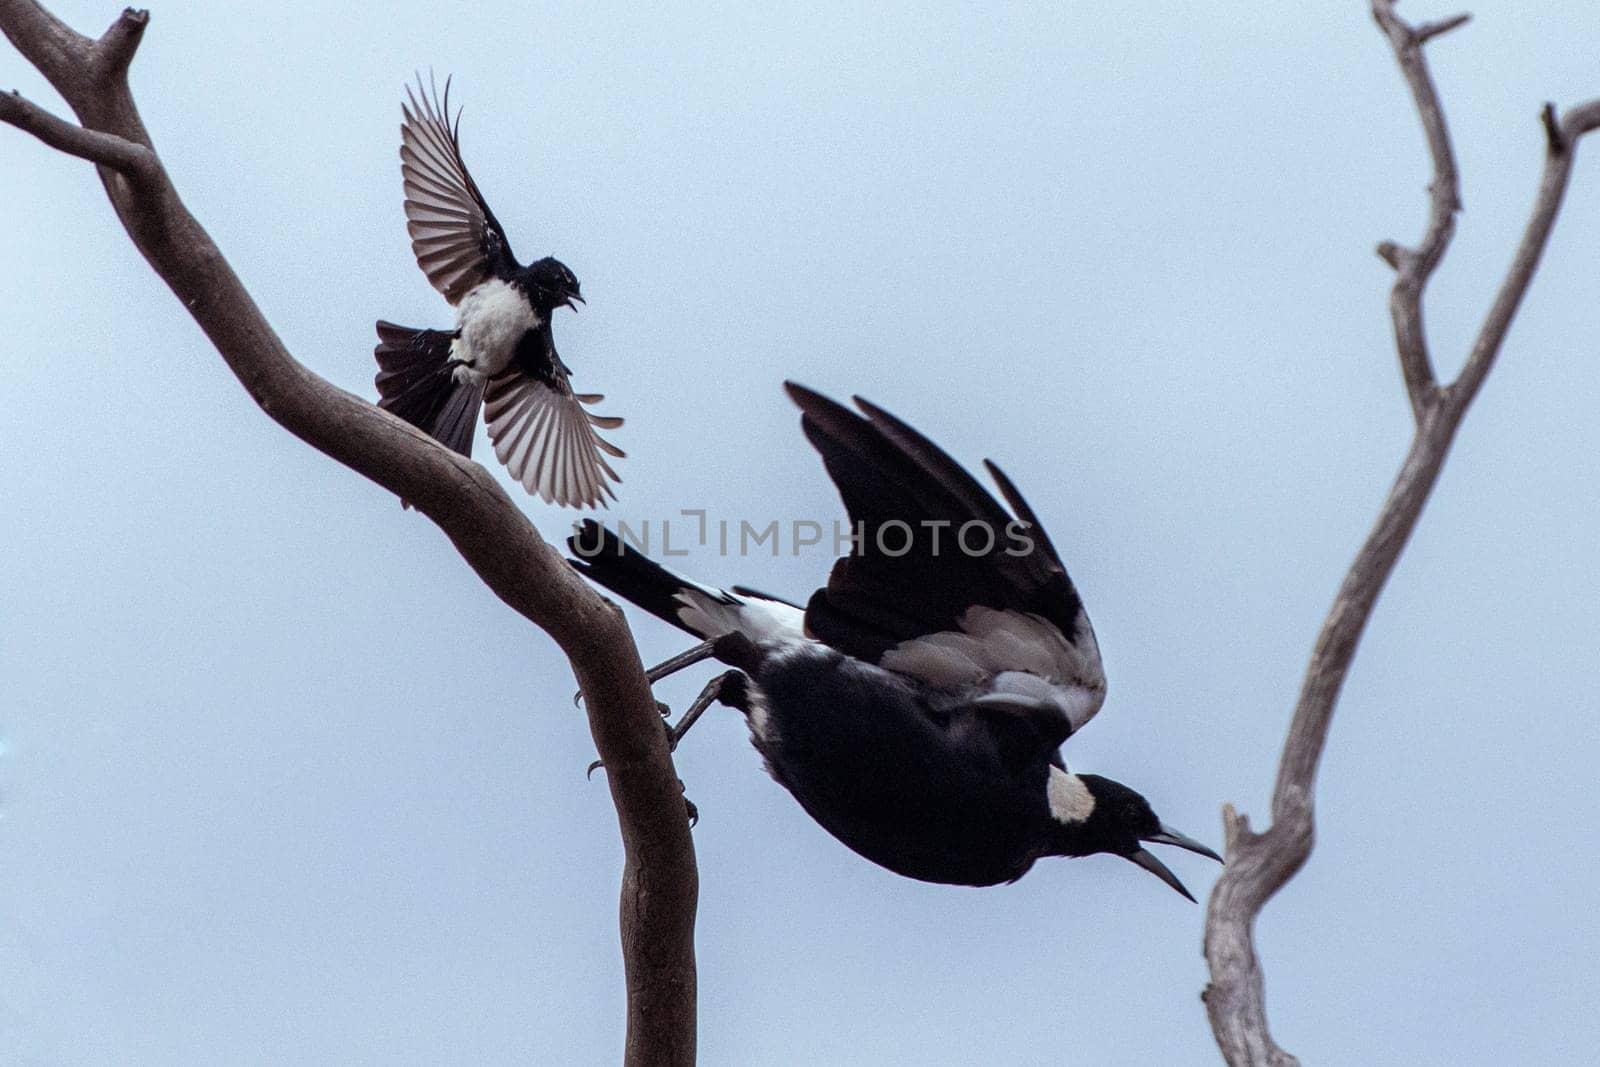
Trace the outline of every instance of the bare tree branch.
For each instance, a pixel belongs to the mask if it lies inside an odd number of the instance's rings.
[[[1370,614],[1432,491],[1461,420],[1493,364],[1519,304],[1532,279],[1565,193],[1577,140],[1600,125],[1600,100],[1581,105],[1557,124],[1552,108],[1546,108],[1547,156],[1534,209],[1511,266],[1458,379],[1442,390],[1436,388],[1422,323],[1421,294],[1449,242],[1459,201],[1455,168],[1443,114],[1422,53],[1422,43],[1467,21],[1464,15],[1413,30],[1394,15],[1392,0],[1372,0],[1372,13],[1390,41],[1422,120],[1434,165],[1428,228],[1421,248],[1412,252],[1386,242],[1379,252],[1398,272],[1390,303],[1398,352],[1417,424],[1412,444],[1378,519],[1347,574],[1316,642],[1288,733],[1273,794],[1271,827],[1261,833],[1252,832],[1247,818],[1226,805],[1223,813],[1227,867],[1213,890],[1207,910],[1205,951],[1211,978],[1203,996],[1216,1040],[1228,1064],[1285,1067],[1299,1062],[1274,1043],[1267,1028],[1263,976],[1253,939],[1255,919],[1263,905],[1306,863],[1314,840],[1314,784],[1337,698]]]
[[[1470,14],[1464,13],[1441,20],[1420,25],[1415,30],[1415,41],[1419,46],[1426,43],[1434,37],[1451,31],[1466,24],[1471,18]]]
[[[1536,204],[1508,272],[1469,353],[1468,360],[1456,382],[1448,389],[1451,406],[1463,409],[1472,402],[1494,362],[1535,271],[1564,198],[1579,139],[1600,127],[1600,99],[1574,107],[1557,123],[1554,105],[1546,104],[1542,116],[1547,132],[1547,152]]]
[[[33,0],[0,0],[0,29],[22,55],[54,85],[58,79],[73,79],[82,73],[79,68],[94,46],[94,41],[77,33]],[[133,14],[129,9],[122,17]]]
[[[149,19],[149,12],[128,8],[116,19],[95,44],[92,55],[94,75],[102,81],[111,81],[123,78],[138,48]]]
[[[620,610],[589,588],[545,541],[485,469],[439,445],[405,423],[318,377],[290,355],[210,237],[184,206],[152,146],[128,88],[126,72],[148,22],[146,13],[126,10],[97,41],[74,33],[33,0],[0,0],[0,29],[64,98],[83,124],[76,128],[11,93],[0,97],[0,117],[63,151],[97,162],[109,197],[133,242],[188,310],[257,404],[282,426],[314,447],[413,504],[441,527],[469,565],[502,600],[553,638],[567,656],[586,698],[591,733],[605,763],[626,854],[620,908],[628,998],[626,1063],[685,1065],[694,1062],[696,988],[692,932],[699,884],[681,789],[636,648]]]
[[[45,144],[67,154],[113,168],[133,178],[148,176],[157,160],[148,148],[112,134],[86,129],[61,119],[23,97],[16,91],[0,93],[0,121],[32,134]]]
[[[1443,111],[1422,51],[1423,42],[1464,24],[1471,16],[1462,15],[1413,30],[1394,14],[1392,0],[1372,0],[1372,15],[1386,35],[1411,90],[1428,144],[1434,171],[1430,189],[1430,215],[1422,244],[1413,251],[1387,241],[1378,252],[1398,273],[1391,293],[1390,308],[1402,371],[1415,419],[1420,424],[1426,410],[1438,399],[1435,375],[1428,351],[1422,307],[1423,290],[1453,237],[1455,213],[1461,209],[1455,160]]]

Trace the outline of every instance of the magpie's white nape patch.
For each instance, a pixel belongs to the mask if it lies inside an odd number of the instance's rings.
[[[1055,820],[1065,825],[1085,823],[1093,814],[1095,807],[1095,798],[1081,778],[1052,765],[1048,770],[1047,795],[1050,813]]]

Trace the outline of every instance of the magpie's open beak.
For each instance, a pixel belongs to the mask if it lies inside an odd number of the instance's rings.
[[[1152,854],[1141,848],[1125,858],[1155,875],[1176,891],[1192,902],[1196,902],[1194,898],[1175,875],[1158,859]]]
[[[1148,842],[1172,845],[1208,857],[1220,863],[1224,862],[1223,857],[1205,845],[1167,826],[1162,823],[1157,834],[1142,838]]]
[[[1154,875],[1192,902],[1196,901],[1177,877],[1158,859],[1146,850],[1141,848],[1126,858]],[[1158,833],[1142,838],[1147,842],[1173,845],[1210,858],[1222,863],[1224,859],[1211,849],[1197,841],[1162,824]]]
[[[575,293],[569,295],[564,302],[566,306],[576,311],[577,309],[574,303],[582,304],[586,303],[580,295]]]

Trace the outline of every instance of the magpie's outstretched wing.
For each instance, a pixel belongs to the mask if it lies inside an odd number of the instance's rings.
[[[515,268],[515,259],[502,229],[464,164],[458,138],[460,110],[452,121],[449,111],[449,79],[441,102],[436,85],[424,86],[419,74],[416,92],[407,86],[408,103],[402,104],[401,153],[405,211],[415,257],[432,285],[454,305],[477,284]]]
[[[836,561],[826,586],[812,596],[806,608],[806,627],[816,638],[844,653],[934,685],[969,692],[972,707],[987,716],[1065,719],[1060,738],[1086,724],[1104,701],[1105,680],[1097,643],[1079,597],[1055,549],[1016,487],[994,464],[987,464],[1012,512],[1008,512],[976,480],[930,440],[889,413],[856,397],[861,414],[790,382],[786,389],[803,412],[802,425],[842,496],[856,538],[850,554]]]

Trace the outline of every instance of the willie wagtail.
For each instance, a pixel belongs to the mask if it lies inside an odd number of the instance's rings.
[[[498,458],[528,491],[560,506],[603,507],[618,477],[604,457],[625,455],[596,432],[621,426],[623,419],[592,415],[583,408],[604,399],[600,395],[574,393],[553,341],[550,318],[555,309],[583,302],[576,277],[564,264],[549,256],[522,267],[514,256],[502,228],[464,164],[458,137],[460,112],[450,119],[448,78],[442,101],[419,82],[416,94],[407,86],[408,104],[402,104],[401,165],[407,226],[419,267],[458,312],[454,330],[412,329],[379,320],[377,347],[379,405],[468,457],[479,408],[484,405],[489,436]]]
[[[713,699],[741,709],[768,770],[826,830],[859,854],[897,873],[932,882],[986,886],[1018,879],[1041,857],[1112,853],[1138,864],[1192,900],[1182,883],[1143,844],[1169,844],[1222,861],[1211,849],[1163,824],[1143,796],[1112,780],[1068,771],[1058,747],[1099,711],[1106,685],[1094,632],[1059,556],[1025,500],[998,467],[986,461],[1010,512],[940,448],[894,416],[857,398],[862,415],[790,383],[806,435],[819,452],[851,519],[855,542],[805,608],[737,586],[726,592],[673,575],[591,519],[568,542],[577,568],[601,585],[705,641],[650,672],[652,681],[712,655],[735,668],[711,682],[673,730],[674,744]]]

